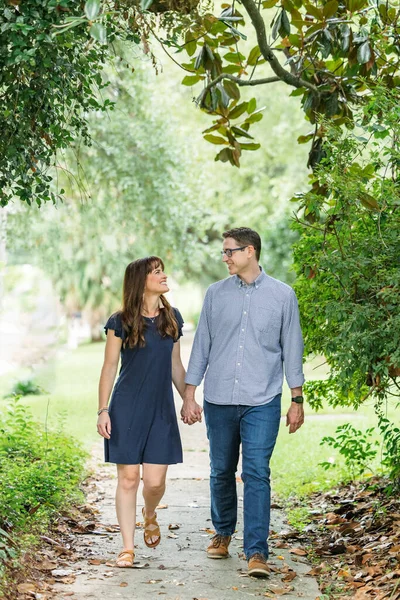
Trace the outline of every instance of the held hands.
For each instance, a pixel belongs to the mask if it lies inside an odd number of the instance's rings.
[[[111,435],[111,422],[110,417],[108,413],[104,411],[99,415],[97,423],[97,430],[99,434],[103,437],[107,439],[110,439]]]
[[[289,434],[295,433],[302,425],[304,422],[304,412],[303,405],[292,402],[286,416],[286,426],[289,426]]]
[[[191,425],[197,422],[202,422],[202,409],[200,405],[196,402],[194,397],[188,397],[184,395],[183,400],[183,405],[181,411],[181,417],[182,421],[186,424]]]

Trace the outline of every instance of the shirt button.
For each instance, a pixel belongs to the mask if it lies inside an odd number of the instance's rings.
[[[240,346],[240,349],[244,348],[242,347],[244,346]]]
[[[246,310],[245,312],[244,310],[244,314],[247,314]]]
[[[237,363],[238,366],[240,366],[240,363]]]
[[[244,332],[244,331],[243,327],[241,331]]]
[[[235,383],[238,383],[238,380],[236,378]]]

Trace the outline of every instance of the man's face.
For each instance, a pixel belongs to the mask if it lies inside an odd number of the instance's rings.
[[[238,250],[232,253],[232,257],[229,257],[224,253],[222,257],[223,262],[227,265],[230,275],[239,274],[248,267],[249,263],[248,245],[242,250]],[[223,250],[236,249],[244,245],[239,243],[233,238],[225,238],[223,244]]]

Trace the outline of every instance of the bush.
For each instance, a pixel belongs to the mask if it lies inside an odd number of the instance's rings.
[[[14,395],[20,396],[33,395],[40,395],[44,393],[44,390],[32,380],[28,379],[29,380],[23,380],[16,382],[11,391],[6,397],[10,397]]]
[[[2,424],[0,428],[0,576],[4,571],[8,559],[16,555],[14,540],[18,537],[19,546],[24,534],[37,534],[47,529],[50,522],[57,512],[74,502],[83,499],[79,486],[84,474],[85,453],[74,439],[61,433],[51,432],[34,422],[26,408],[19,403],[19,398],[15,397],[2,416]]]
[[[390,401],[399,407],[398,398],[400,383],[400,185],[399,137],[400,133],[400,109],[395,92],[377,84],[365,96],[365,103],[353,114],[357,129],[343,130],[322,120],[320,126],[326,131],[325,156],[317,169],[318,179],[313,180],[313,190],[302,197],[303,218],[298,218],[295,226],[302,235],[294,247],[294,259],[298,277],[295,284],[301,310],[306,352],[324,355],[330,368],[329,377],[325,380],[306,382],[305,393],[312,407],[318,409],[325,403],[335,406],[351,406],[357,410],[368,398],[373,402],[383,449],[383,464],[393,482],[393,490],[400,485],[400,429],[385,416]],[[350,460],[360,464],[354,443],[350,444],[342,429],[337,440]]]

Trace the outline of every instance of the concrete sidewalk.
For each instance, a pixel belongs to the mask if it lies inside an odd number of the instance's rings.
[[[290,548],[274,548],[280,541],[273,536],[288,528],[281,510],[272,510],[269,564],[274,570],[269,578],[264,580],[248,577],[242,546],[242,483],[238,481],[238,526],[230,546],[231,559],[223,560],[209,560],[204,552],[211,536],[208,442],[203,422],[189,427],[179,422],[185,458],[183,464],[171,466],[168,471],[167,489],[162,504],[168,507],[157,511],[163,539],[157,548],[151,550],[144,545],[142,529],[137,527],[135,539],[135,568],[127,569],[115,568],[113,564],[121,548],[120,533],[111,527],[116,524],[114,498],[116,483],[116,467],[103,464],[103,445],[100,439],[93,452],[93,466],[97,477],[96,488],[87,498],[101,511],[97,519],[101,524],[96,535],[78,535],[76,547],[81,559],[71,565],[65,564],[64,568],[76,577],[74,584],[59,583],[55,586],[61,597],[71,597],[76,600],[119,598],[123,600],[164,598],[168,600],[230,600],[257,597],[276,597],[283,595],[289,599],[315,600],[319,595],[316,579],[305,575],[312,567],[301,557],[289,553]],[[183,363],[187,364],[192,338],[190,334],[181,340]],[[142,496],[139,489],[137,519],[141,521]],[[178,413],[182,402],[176,397],[176,407]],[[199,388],[197,397],[200,403],[203,391]],[[168,529],[169,525],[178,525],[177,529]],[[238,474],[242,470],[239,463]]]
[[[190,428],[186,426],[182,429],[185,458],[185,463],[170,468],[167,489],[158,513],[162,534],[161,544],[155,549],[145,547],[141,527],[137,527],[135,541],[136,548],[135,569],[116,569],[114,562],[121,548],[120,533],[112,529],[116,522],[114,496],[116,483],[115,466],[102,464],[101,441],[95,450],[95,470],[97,477],[95,488],[88,496],[88,502],[93,503],[100,512],[96,520],[101,523],[94,535],[78,535],[75,547],[81,557],[78,562],[64,566],[77,578],[70,584],[59,583],[55,586],[61,597],[71,597],[75,600],[85,600],[119,598],[123,600],[164,598],[168,600],[219,600],[244,599],[252,597],[270,597],[301,598],[305,600],[314,600],[320,595],[316,579],[304,575],[312,568],[304,558],[289,553],[290,548],[274,548],[279,541],[273,535],[287,529],[282,510],[272,509],[270,552],[269,564],[274,570],[268,579],[264,580],[248,577],[242,546],[242,482],[238,482],[238,502],[239,506],[237,531],[230,545],[231,558],[224,560],[209,560],[205,552],[211,532],[208,468],[208,453],[203,451],[206,445],[204,426],[198,425]],[[142,496],[139,489],[137,519],[141,521]],[[290,583],[284,579],[293,575],[293,571],[296,575]],[[169,529],[170,525],[177,528]]]

